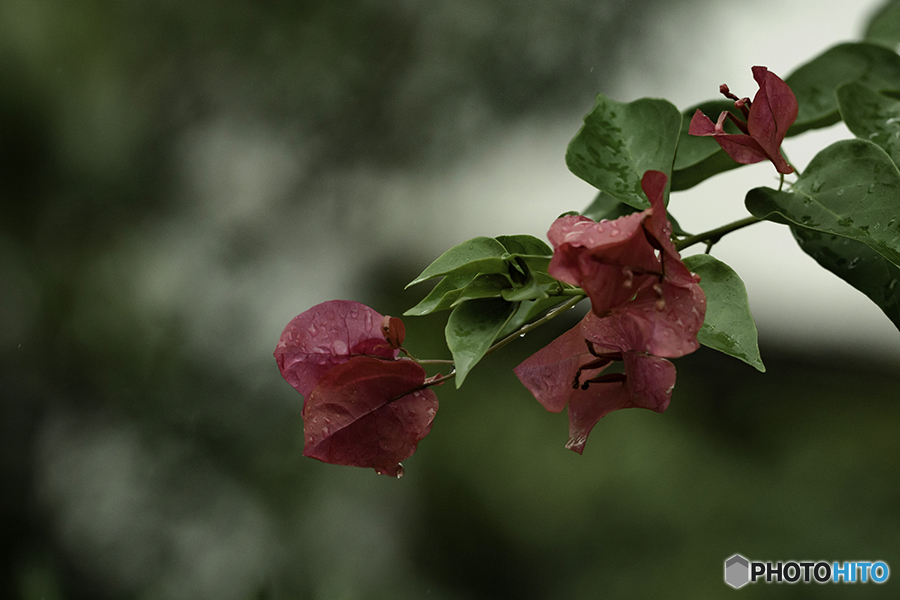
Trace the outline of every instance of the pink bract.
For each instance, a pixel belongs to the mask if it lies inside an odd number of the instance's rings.
[[[671,225],[666,216],[664,198],[667,176],[661,172],[649,171],[642,177],[642,187],[651,205],[649,209],[611,221],[595,222],[584,217],[568,216],[558,219],[551,227],[548,236],[555,250],[548,272],[557,279],[582,287],[590,299],[594,316],[610,318],[604,327],[607,337],[618,340],[627,330],[630,342],[615,342],[616,346],[668,357],[681,356],[697,348],[696,335],[702,325],[705,314],[705,297],[695,278],[684,265],[671,239]]]
[[[385,339],[382,330],[383,316],[370,307],[354,301],[332,300],[317,305],[293,318],[283,331],[274,353],[279,368],[285,380],[305,397],[315,388],[321,378],[331,369],[350,360],[354,356],[366,355],[392,359],[397,357],[399,350],[392,348]]]
[[[403,469],[400,463],[415,452],[418,442],[429,433],[439,403],[434,392],[424,386],[426,374],[422,367],[409,360],[388,361],[369,357],[356,357],[333,368],[322,378],[306,400],[303,410],[305,443],[304,455],[332,464],[374,468],[378,473],[398,477],[402,476]]]
[[[748,98],[738,99],[723,85],[721,90],[726,96],[735,100],[735,105],[747,119],[745,124],[728,111],[721,112],[715,124],[698,109],[693,116],[689,128],[689,135],[712,136],[732,159],[741,164],[750,164],[766,160],[771,160],[779,173],[788,174],[793,172],[791,165],[783,158],[780,148],[789,128],[798,116],[798,105],[795,95],[787,84],[776,75],[760,65],[751,69],[759,89],[752,102]],[[742,134],[731,134],[724,132],[725,119],[730,119],[741,130]]]
[[[555,221],[548,236],[555,249],[548,272],[556,278],[583,287],[593,307],[580,324],[520,364],[513,372],[548,411],[557,412],[568,406],[570,429],[568,448],[581,453],[590,430],[603,416],[621,408],[639,407],[661,412],[668,406],[675,381],[675,367],[666,358],[682,357],[698,348],[697,334],[705,321],[706,299],[697,279],[684,265],[671,238],[671,230],[664,204],[667,175],[651,170],[642,177],[642,188],[651,205],[647,210],[598,224],[583,217],[566,216]],[[617,361],[623,367],[617,372],[604,372]]]
[[[590,346],[587,337],[594,337],[593,328],[600,319],[589,313],[582,322],[521,363],[514,371],[525,386],[548,411],[557,412],[568,406],[569,424],[569,439],[565,447],[581,454],[591,429],[602,417],[616,410],[635,407],[662,412],[667,408],[675,382],[675,368],[669,361],[629,349],[626,344],[615,349],[610,342],[598,353],[598,348]],[[619,361],[623,363],[624,373],[603,375],[605,369]]]
[[[591,299],[593,310],[599,317],[630,299],[642,288],[658,280],[663,274],[663,254],[679,262],[679,256],[671,240],[671,225],[666,216],[664,199],[667,176],[659,171],[648,171],[642,178],[642,188],[652,207],[641,212],[624,216],[612,221],[595,222],[583,216],[567,216],[556,219],[547,235],[555,250],[548,271],[554,277],[562,281],[582,287]]]

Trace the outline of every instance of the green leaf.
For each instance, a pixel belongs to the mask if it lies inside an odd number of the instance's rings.
[[[855,81],[872,90],[900,92],[900,57],[895,52],[878,45],[863,42],[838,44],[802,66],[785,79],[797,98],[799,106],[798,118],[787,134],[794,135],[810,129],[828,126],[839,120],[838,106],[835,90],[843,84]]]
[[[886,151],[896,165],[900,165],[900,102],[873,91],[857,83],[849,83],[838,88],[837,95],[840,112],[844,121],[851,132],[859,138],[874,142]]]
[[[456,386],[460,387],[471,369],[479,362],[515,311],[516,306],[501,299],[472,299],[456,306],[450,315],[445,330],[447,344],[452,354],[456,370]]]
[[[821,266],[830,271],[870,298],[900,330],[900,289],[897,284],[900,279],[900,268],[864,244],[847,238],[824,234],[801,228],[792,227],[792,233],[803,251],[815,259]]]
[[[456,306],[467,300],[483,298],[499,298],[504,290],[511,289],[512,284],[508,276],[501,274],[480,274],[461,290],[457,299],[453,302],[453,306]]]
[[[816,155],[790,192],[780,192],[767,188],[757,188],[749,191],[744,202],[749,210],[756,217],[784,223],[856,240],[864,243],[896,265],[900,264],[900,172],[886,153],[874,143],[865,140],[838,141]]]
[[[449,274],[436,285],[426,297],[415,306],[404,312],[404,316],[420,316],[443,310],[450,309],[459,296],[462,290],[476,277],[478,273],[461,272]]]
[[[581,213],[581,215],[598,222],[604,219],[613,220],[640,210],[623,203],[603,192],[599,192],[592,203]],[[673,216],[667,212],[667,216],[672,226],[674,234],[678,236],[690,235],[683,230]]]
[[[538,238],[527,234],[521,234],[519,235],[499,236],[495,239],[504,246],[509,254],[528,255],[532,255],[539,256],[552,254],[552,249],[544,242]]]
[[[712,137],[704,136],[693,136],[688,133],[690,122],[697,109],[701,110],[705,115],[715,122],[723,111],[729,111],[744,121],[744,117],[734,109],[734,102],[729,100],[711,100],[692,107],[683,113],[682,122],[672,175],[671,190],[676,191],[688,189],[714,175],[742,166],[729,157]],[[725,121],[725,130],[730,133],[741,133],[729,119]]]
[[[684,263],[691,271],[701,276],[700,285],[706,295],[707,309],[704,323],[697,337],[698,341],[704,345],[739,359],[765,373],[765,367],[759,354],[757,330],[750,309],[745,286],[737,273],[726,264],[707,254],[700,254],[684,258]]]
[[[593,109],[584,119],[584,124],[569,145],[566,154],[566,163],[574,174],[621,201],[637,208],[645,208],[650,205],[640,188],[641,179],[647,170],[658,170],[670,175],[682,116],[670,102],[657,99],[642,99],[629,103],[620,103],[599,94]]]
[[[866,41],[883,45],[895,50],[900,42],[900,1],[894,0],[889,0],[872,16],[868,24],[864,37]]]
[[[475,273],[499,272],[496,266],[497,262],[490,259],[501,259],[507,252],[506,248],[495,239],[486,237],[476,237],[451,248],[439,257],[411,282],[406,287],[411,286],[426,280],[448,274],[463,266],[476,261],[485,261],[484,265],[494,264],[494,268],[487,268],[475,271]]]

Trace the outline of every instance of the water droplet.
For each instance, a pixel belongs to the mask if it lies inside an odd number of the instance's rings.
[[[525,333],[521,333],[519,336],[520,338],[524,338],[526,334]]]
[[[856,267],[859,263],[861,258],[857,257],[853,259],[847,264],[847,269],[852,269]]]

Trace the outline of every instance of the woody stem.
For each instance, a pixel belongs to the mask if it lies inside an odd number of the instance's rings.
[[[675,242],[675,248],[679,251],[697,243],[707,241],[713,243],[717,242],[720,238],[727,234],[750,225],[760,222],[760,219],[752,216],[736,221],[702,233],[684,238]]]

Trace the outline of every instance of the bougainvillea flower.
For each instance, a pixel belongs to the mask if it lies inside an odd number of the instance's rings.
[[[354,301],[334,300],[318,304],[294,318],[283,331],[274,353],[279,368],[286,381],[306,398],[321,379],[333,368],[348,361],[355,356],[373,356],[392,359],[397,357],[399,350],[393,348],[385,338],[382,329],[383,316],[370,307]]]
[[[675,367],[668,360],[630,349],[627,338],[608,343],[600,350],[587,339],[597,337],[596,325],[604,320],[589,312],[582,322],[521,363],[514,371],[523,384],[548,411],[559,412],[568,406],[569,426],[569,439],[565,447],[581,454],[591,429],[601,418],[615,410],[636,407],[661,412],[668,407],[675,382]],[[617,362],[622,362],[624,372],[604,374],[604,370]],[[613,347],[621,341],[621,347]]]
[[[437,397],[425,384],[426,374],[423,368],[411,360],[402,359],[394,361],[358,356],[329,370],[306,399],[303,410],[305,444],[304,455],[327,463],[374,468],[378,473],[398,477],[402,476],[403,468],[400,463],[415,452],[418,442],[429,433],[438,407]]]
[[[557,279],[583,288],[591,301],[592,311],[596,316],[614,319],[609,326],[611,336],[615,331],[631,329],[629,344],[620,341],[616,346],[668,357],[681,356],[697,348],[696,335],[702,325],[705,313],[705,297],[696,279],[684,265],[671,239],[671,225],[667,218],[664,203],[666,175],[657,171],[649,171],[642,177],[642,188],[652,206],[648,209],[609,221],[596,222],[581,216],[563,216],[551,226],[548,236],[555,250],[548,271]]]
[[[738,98],[723,84],[719,91],[728,98],[735,100],[735,106],[744,115],[746,122],[741,121],[729,111],[723,111],[715,124],[698,109],[693,116],[689,128],[689,134],[697,136],[712,136],[732,159],[741,164],[750,164],[770,159],[779,173],[788,174],[793,172],[791,165],[784,159],[780,149],[788,129],[796,120],[798,113],[798,105],[795,95],[787,84],[776,75],[760,65],[752,68],[754,78],[760,87],[752,102],[747,98]],[[738,134],[725,133],[724,127],[726,119],[730,119],[742,133]]]
[[[400,462],[413,454],[419,441],[429,433],[438,405],[435,393],[428,388],[437,381],[427,380],[425,370],[412,360],[398,357],[405,335],[405,327],[400,319],[384,315],[358,302],[336,300],[317,305],[294,318],[283,331],[274,354],[284,379],[304,396],[303,416],[305,441],[304,455],[329,463],[374,468],[378,473],[399,477],[404,473]]]
[[[617,409],[639,407],[661,412],[668,406],[675,381],[675,367],[666,358],[682,357],[698,348],[697,334],[705,321],[706,299],[696,277],[684,265],[671,238],[671,225],[666,216],[664,198],[667,176],[659,171],[648,171],[642,178],[641,186],[651,205],[649,209],[599,224],[583,217],[567,216],[556,220],[548,234],[555,251],[548,270],[555,278],[584,288],[593,307],[580,324],[520,364],[514,372],[545,409],[557,413],[568,406],[570,433],[567,447],[581,454],[589,432],[602,417]],[[607,371],[616,362],[623,368],[614,372]]]

